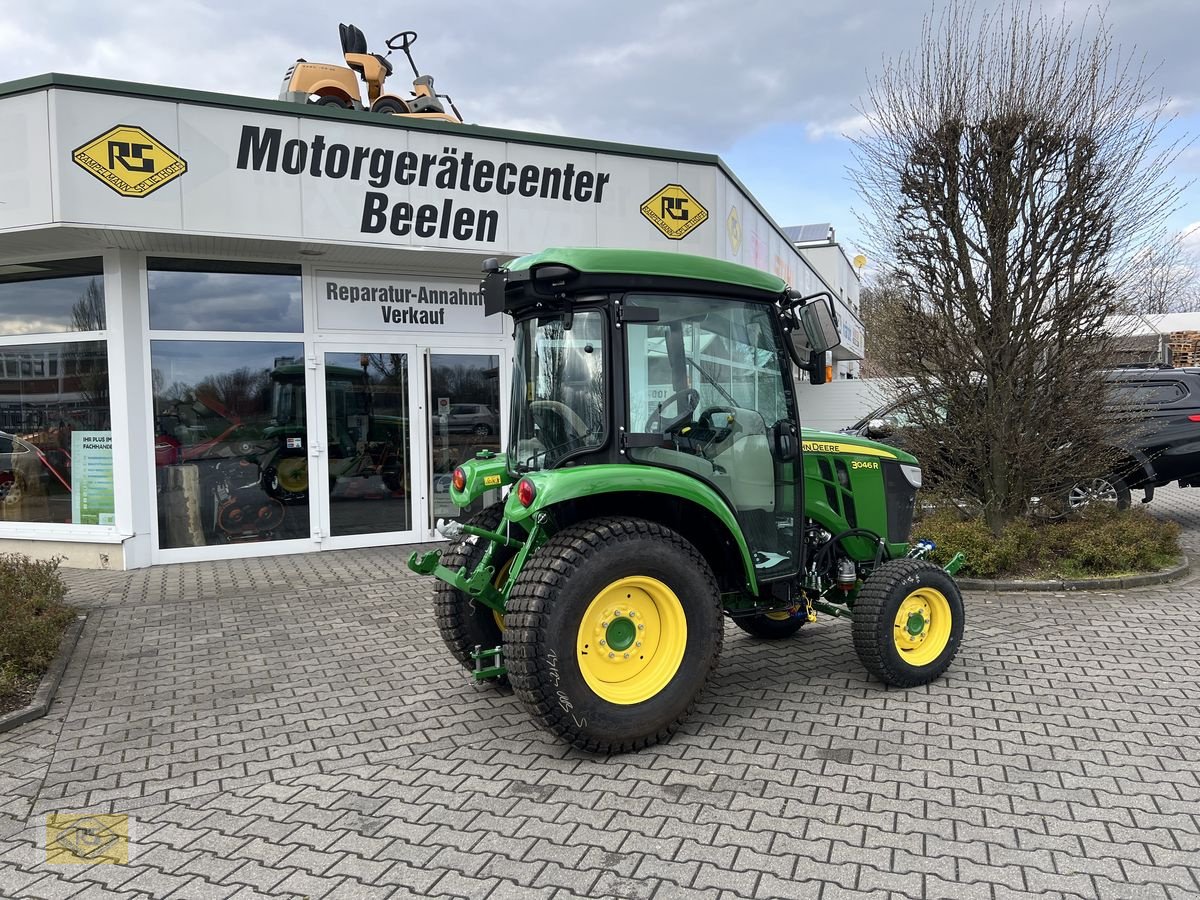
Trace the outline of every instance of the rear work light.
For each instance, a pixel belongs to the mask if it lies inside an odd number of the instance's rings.
[[[465,489],[465,482],[466,480],[464,471],[460,466],[454,470],[452,477],[452,485],[455,490],[461,492]]]
[[[527,479],[523,479],[518,482],[516,490],[518,502],[523,506],[527,508],[532,505],[536,496],[536,489],[533,483]]]

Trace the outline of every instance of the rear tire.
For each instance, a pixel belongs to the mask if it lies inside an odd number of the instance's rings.
[[[783,618],[776,618],[772,617],[782,614],[763,613],[752,616],[740,616],[732,617],[734,623],[745,632],[757,638],[768,640],[779,640],[788,638],[796,634],[806,622],[805,614],[794,615],[788,614]]]
[[[579,523],[557,533],[530,558],[512,591],[506,614],[505,657],[512,685],[532,715],[545,729],[578,748],[597,753],[620,753],[639,749],[668,738],[693,708],[720,653],[724,636],[719,591],[710,567],[695,547],[677,533],[651,522],[635,519],[600,518]]]
[[[327,106],[332,106],[343,109],[352,109],[352,104],[341,97],[334,95],[321,95],[315,101],[311,101],[312,105]]]
[[[406,103],[398,98],[392,97],[384,97],[377,100],[372,106],[370,110],[373,113],[393,115],[403,115],[410,114],[412,110]]]
[[[476,662],[470,657],[477,646],[488,650],[503,643],[503,619],[489,607],[439,579],[433,596],[437,627],[445,644],[457,661],[469,671],[474,671]],[[477,566],[486,549],[487,541],[466,536],[441,555],[441,564],[454,571],[466,566],[468,573]],[[493,531],[499,527],[503,518],[504,501],[488,507],[470,519],[467,524]],[[515,549],[500,546],[492,558],[497,583],[507,576],[507,566],[515,555]],[[501,677],[490,681],[503,684],[508,679]]]
[[[911,687],[932,682],[949,667],[959,648],[964,628],[964,609],[960,592],[952,577],[935,564],[922,560],[898,559],[884,562],[867,579],[853,606],[852,632],[856,651],[867,672],[892,686]]]

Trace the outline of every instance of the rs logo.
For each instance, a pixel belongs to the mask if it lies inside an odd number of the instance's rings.
[[[669,219],[677,221],[687,221],[689,217],[689,213],[687,208],[688,198],[665,195],[661,197],[661,215],[663,219]]]
[[[115,168],[118,162],[126,170],[132,172],[151,173],[155,172],[154,161],[151,157],[143,156],[144,151],[153,151],[154,146],[150,144],[109,140],[107,145],[108,165],[110,170]],[[136,164],[131,164],[130,159],[135,160]]]

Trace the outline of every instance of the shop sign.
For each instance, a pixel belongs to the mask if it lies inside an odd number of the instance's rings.
[[[681,240],[702,224],[708,219],[708,210],[680,184],[667,184],[645,201],[640,208],[642,215],[654,225],[663,235],[672,240]]]
[[[112,454],[112,431],[80,431],[72,432],[71,441],[72,522],[76,524],[95,525],[115,525],[115,513]]]
[[[74,150],[71,158],[75,163],[122,196],[139,198],[147,196],[159,188],[187,172],[187,163],[145,130],[136,126],[118,125]]]
[[[317,319],[319,329],[340,329],[457,334],[465,333],[502,334],[503,316],[484,317],[481,286],[477,280],[464,280],[325,272],[317,274]]]

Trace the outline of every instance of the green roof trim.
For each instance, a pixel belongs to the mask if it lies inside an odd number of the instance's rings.
[[[786,281],[773,274],[731,262],[700,256],[662,251],[596,248],[550,248],[538,253],[518,258],[505,267],[510,271],[524,271],[543,264],[565,265],[584,273],[623,274],[702,280],[734,285],[773,294],[781,294],[787,287]]]

